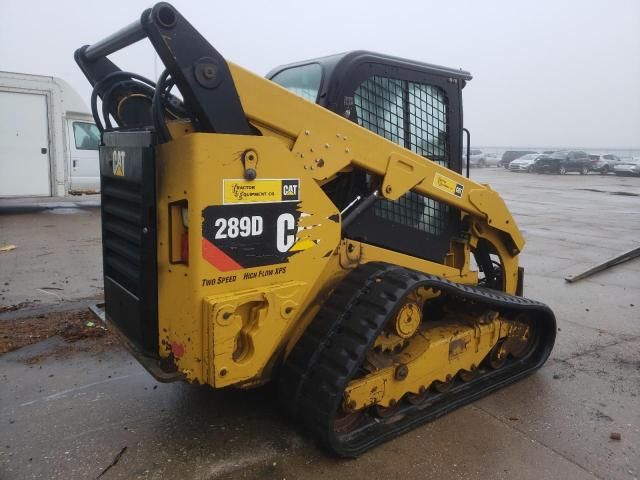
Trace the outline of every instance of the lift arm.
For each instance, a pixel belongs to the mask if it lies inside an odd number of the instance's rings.
[[[239,93],[245,113],[251,122],[267,134],[277,135],[287,141],[306,169],[319,181],[329,178],[350,165],[356,166],[383,177],[381,195],[391,200],[396,200],[411,189],[448,204],[484,221],[490,226],[504,233],[508,240],[507,245],[514,256],[520,252],[525,242],[523,237],[502,198],[488,186],[479,184],[459,174],[402,147],[336,114],[305,100],[274,83],[229,62],[234,82]]]

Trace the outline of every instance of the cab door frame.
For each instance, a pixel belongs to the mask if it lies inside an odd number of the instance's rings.
[[[67,163],[69,184],[68,189],[70,193],[99,193],[100,187],[99,152],[97,148],[95,149],[79,148],[77,144],[74,129],[74,123],[81,123],[94,125],[93,121],[83,116],[67,116],[65,126],[68,147],[67,152]]]

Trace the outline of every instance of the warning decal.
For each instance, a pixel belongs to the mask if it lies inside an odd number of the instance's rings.
[[[434,177],[433,186],[439,189],[447,192],[458,197],[462,197],[465,186],[437,172]]]
[[[238,204],[261,203],[290,202],[296,202],[300,200],[300,184],[299,179],[258,179],[250,181],[242,179],[223,179],[223,205]]]

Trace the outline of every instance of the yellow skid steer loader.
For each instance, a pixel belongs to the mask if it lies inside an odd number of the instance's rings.
[[[553,346],[556,328],[554,315],[546,305],[522,297],[523,271],[517,260],[525,241],[501,197],[488,186],[475,183],[462,174],[462,89],[472,76],[467,72],[358,50],[280,67],[263,79],[225,60],[171,4],[158,3],[132,24],[101,41],[77,50],[74,58],[93,87],[90,107],[103,136],[100,149],[105,315],[139,361],[159,381],[183,380],[212,386],[250,388],[275,380],[283,410],[332,452],[350,457],[526,376],[544,364]],[[156,82],[118,68],[106,56],[147,37],[166,68]]]

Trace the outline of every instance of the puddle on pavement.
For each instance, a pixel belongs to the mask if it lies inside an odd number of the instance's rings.
[[[633,193],[620,191],[615,191],[617,192],[608,192],[613,195],[628,196],[640,196],[640,194]]]
[[[65,207],[63,208],[55,208],[50,210],[50,213],[55,214],[72,214],[85,213],[84,211],[78,208],[72,207],[74,208]]]
[[[633,196],[635,197],[640,196],[640,194],[633,193],[629,192],[619,191],[607,191],[598,189],[588,188],[579,188],[575,190],[584,191],[603,193],[606,193],[611,195],[626,196]]]

